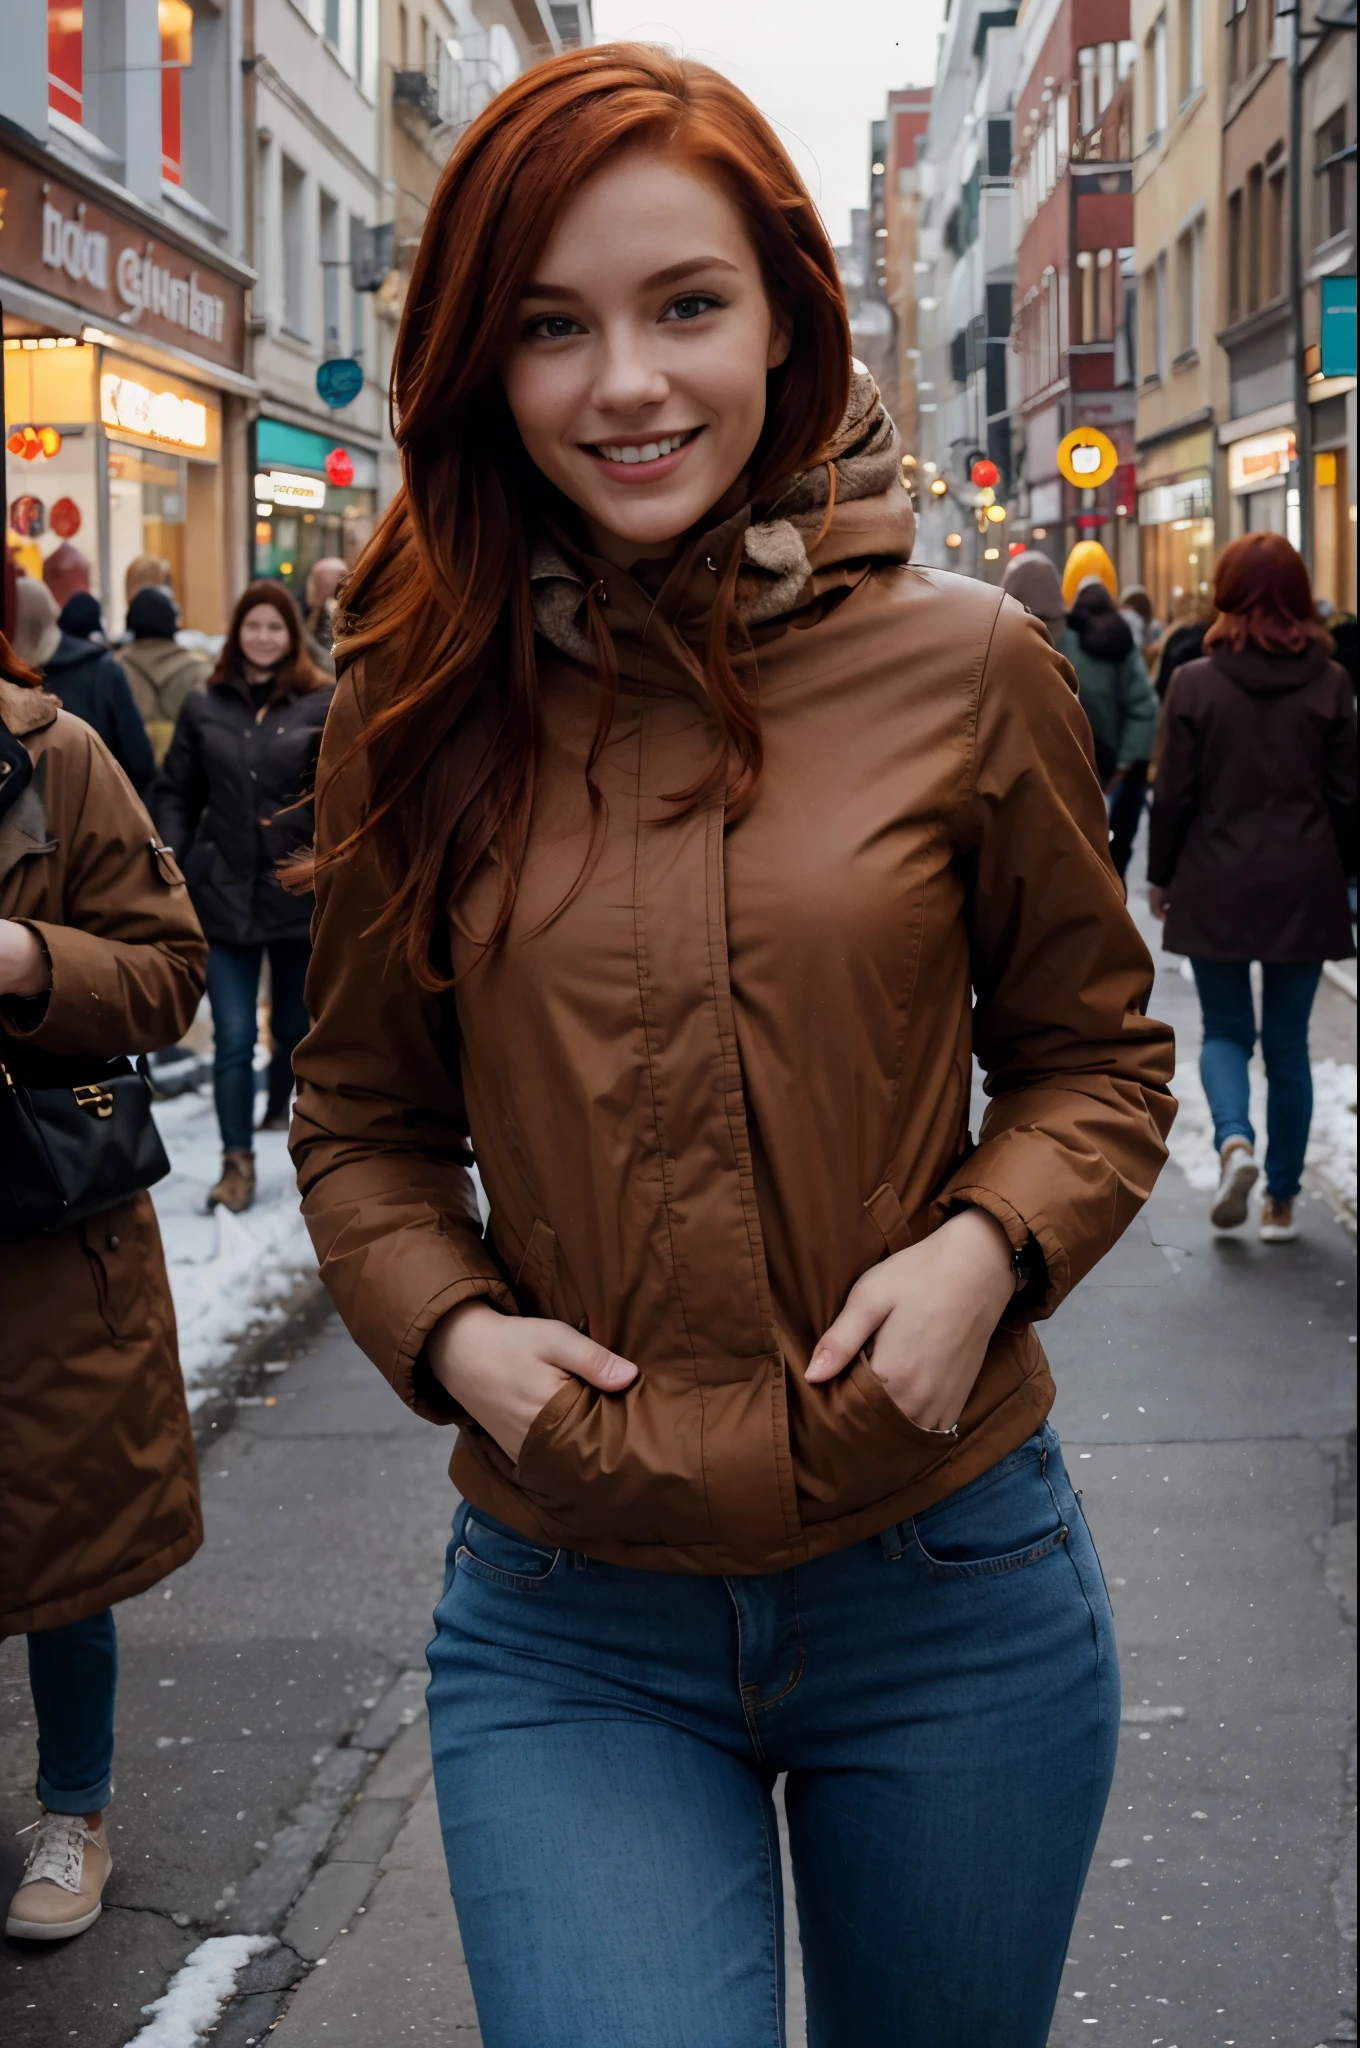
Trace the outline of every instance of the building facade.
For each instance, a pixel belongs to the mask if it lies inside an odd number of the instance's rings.
[[[1227,464],[1217,432],[1229,414],[1228,360],[1217,340],[1222,254],[1222,39],[1216,14],[1200,0],[1132,0],[1131,27],[1137,58],[1134,73],[1134,220],[1139,322],[1136,435],[1139,533],[1142,577],[1157,616],[1165,621],[1182,598],[1206,598],[1212,588],[1214,554],[1228,528],[1226,498]]]
[[[921,559],[999,580],[1005,557],[1004,537],[987,518],[983,492],[1004,508],[1012,485],[1013,457],[1007,365],[1016,269],[1011,169],[1017,10],[963,0],[951,10],[942,33],[938,71],[918,180],[921,193],[915,269],[920,323]],[[996,488],[975,486],[971,473],[977,459],[993,461],[999,474]]]
[[[1079,538],[1099,539],[1113,557],[1121,581],[1133,581],[1138,572],[1135,508],[1134,217],[1132,166],[1132,45],[1127,0],[1024,0],[1016,21],[1014,140],[1016,274],[1010,362],[1014,537],[1044,549],[1060,563]],[[1113,441],[1119,460],[1111,480],[1097,489],[1079,489],[1061,475],[1056,454],[1064,437],[1080,425],[1097,428]]]
[[[1300,236],[1299,285],[1303,358],[1300,396],[1304,407],[1306,474],[1302,505],[1316,593],[1342,611],[1356,608],[1356,492],[1357,448],[1355,355],[1357,74],[1354,0],[1344,9],[1333,1],[1303,0],[1298,22],[1297,130],[1300,141],[1298,212]],[[1341,345],[1323,350],[1323,330],[1340,329]]]
[[[249,371],[249,255],[241,138],[241,13],[236,0],[7,0],[0,79],[0,301],[4,309],[5,483],[8,547],[27,572],[38,575],[60,547],[67,571],[88,577],[112,634],[122,629],[128,565],[142,553],[166,559],[187,628],[216,634],[247,571],[248,439],[256,388]]]

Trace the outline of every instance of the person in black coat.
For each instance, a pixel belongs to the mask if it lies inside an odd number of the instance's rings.
[[[1249,965],[1262,962],[1263,993],[1260,1035],[1268,1083],[1266,1188],[1260,1231],[1264,1243],[1288,1243],[1298,1235],[1292,1210],[1300,1185],[1313,1105],[1307,1027],[1323,961],[1354,954],[1347,883],[1356,871],[1356,716],[1349,676],[1332,658],[1332,640],[1315,617],[1305,564],[1283,536],[1259,531],[1233,542],[1218,560],[1214,595],[1219,617],[1206,633],[1204,658],[1179,666],[1168,689],[1148,853],[1151,910],[1165,921],[1165,946],[1191,960],[1204,1015],[1201,1073],[1220,1153],[1220,1183],[1209,1212],[1215,1227],[1232,1229],[1247,1221],[1249,1194],[1259,1175],[1249,1104],[1249,1062],[1258,1036]]]
[[[65,710],[89,724],[101,737],[140,797],[146,796],[155,775],[154,757],[122,667],[102,643],[61,630],[57,602],[45,585],[32,578],[22,578],[17,586],[15,651],[42,674],[45,688],[60,700]]]
[[[264,1128],[286,1128],[292,1085],[292,1052],[308,1027],[304,995],[313,899],[283,888],[278,866],[310,841],[313,830],[310,803],[324,722],[334,688],[308,656],[296,604],[281,585],[263,580],[250,585],[237,603],[226,640],[207,688],[186,698],[151,803],[158,827],[176,851],[209,945],[208,992],[214,1023],[214,1094],[224,1153],[222,1176],[209,1194],[209,1205],[244,1210],[254,1198],[254,1068],[259,980],[263,958],[269,957],[271,1061]]]

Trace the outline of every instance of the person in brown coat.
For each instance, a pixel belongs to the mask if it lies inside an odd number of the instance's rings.
[[[429,1663],[434,1774],[459,1927],[487,2044],[772,2043],[780,2036],[778,1837],[769,1789],[785,1768],[813,2039],[1039,2047],[1047,2030],[1117,1743],[1117,1678],[1109,1602],[1048,1415],[1055,1389],[1034,1328],[1109,1248],[1154,1185],[1172,1116],[1170,1032],[1144,1015],[1152,965],[1123,907],[1074,677],[1037,622],[993,587],[908,565],[914,527],[896,430],[851,346],[835,260],[811,200],[767,122],[717,73],[641,46],[605,45],[552,59],[517,79],[465,133],[439,184],[416,262],[394,374],[406,485],[353,574],[318,782],[315,944],[291,1146],[324,1279],[355,1337],[419,1414],[460,1427],[450,1471],[462,1493]],[[974,1047],[992,1098],[976,1144],[967,1131]]]
[[[143,1192],[85,1221],[29,1238],[0,1238],[0,1636],[25,1633],[38,1737],[37,1795],[41,1803],[22,1884],[10,1904],[6,1932],[28,1939],[65,1939],[93,1923],[111,1863],[101,1815],[110,1795],[117,1646],[112,1605],[152,1586],[188,1559],[203,1541],[197,1470],[177,1351],[174,1313],[152,1200]],[[0,639],[0,1089],[36,1054],[105,1060],[173,1043],[191,1020],[204,985],[206,949],[178,870],[157,847],[152,822],[96,733],[62,708]]]
[[[1216,565],[1214,600],[1219,615],[1204,635],[1205,656],[1178,667],[1167,691],[1148,857],[1151,908],[1164,922],[1167,949],[1191,958],[1205,1020],[1200,1066],[1220,1155],[1220,1182],[1209,1211],[1214,1225],[1227,1229],[1243,1225],[1259,1170],[1249,1109],[1249,1062],[1258,1037],[1250,965],[1263,963],[1260,1036],[1268,1082],[1266,1184],[1259,1236],[1269,1244],[1297,1238],[1293,1207],[1301,1182],[1312,1111],[1308,1022],[1323,962],[1355,953],[1346,881],[1356,873],[1356,722],[1353,690],[1315,613],[1306,565],[1283,535],[1253,532],[1230,544]]]

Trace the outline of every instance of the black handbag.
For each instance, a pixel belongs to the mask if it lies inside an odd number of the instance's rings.
[[[44,1055],[0,1041],[0,1238],[20,1238],[54,1230],[107,1210],[166,1177],[171,1167],[152,1114],[152,1091],[143,1060],[117,1059],[103,1063]]]

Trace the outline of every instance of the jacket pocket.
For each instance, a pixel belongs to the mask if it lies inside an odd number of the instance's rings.
[[[144,1218],[139,1212],[144,1197],[136,1197],[85,1220],[78,1228],[94,1283],[99,1312],[111,1337],[118,1340],[144,1336],[147,1322],[144,1284],[149,1251]]]
[[[690,1545],[712,1542],[702,1452],[702,1406],[691,1390],[660,1384],[644,1373],[620,1394],[605,1394],[585,1382],[569,1379],[532,1421],[514,1468],[505,1463],[504,1475],[575,1547],[591,1539],[616,1541],[624,1533],[632,1543]]]
[[[848,1369],[834,1380],[810,1386],[799,1371],[786,1372],[791,1450],[804,1519],[809,1522],[836,1520],[881,1501],[888,1502],[942,1467],[958,1448],[952,1433],[927,1431],[913,1422],[899,1408],[861,1350]]]
[[[541,1220],[536,1219],[514,1280],[513,1290],[522,1313],[562,1321],[583,1332],[588,1331],[588,1320],[576,1286],[562,1258],[555,1232]]]
[[[1005,1460],[997,1470],[940,1501],[914,1518],[910,1526],[916,1549],[930,1576],[938,1580],[1000,1578],[1044,1559],[1066,1546],[1070,1530],[1048,1478],[1041,1440],[1035,1439]]]

